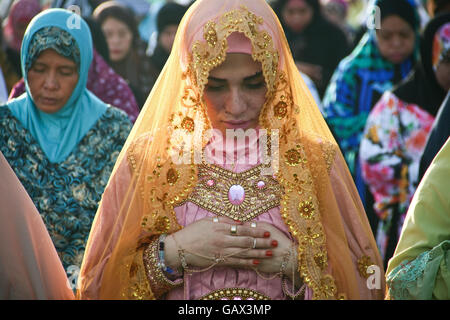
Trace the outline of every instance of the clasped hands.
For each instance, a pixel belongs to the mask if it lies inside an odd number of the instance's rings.
[[[259,272],[273,274],[282,273],[290,278],[297,266],[296,258],[292,253],[292,241],[281,231],[268,223],[260,222],[251,222],[241,223],[225,217],[218,217],[212,218],[208,217],[197,221],[177,232],[167,236],[166,241],[166,264],[172,268],[181,269],[182,265],[187,264],[190,268],[201,269],[209,268],[212,264],[234,268],[255,269]],[[180,257],[180,249],[183,255]]]

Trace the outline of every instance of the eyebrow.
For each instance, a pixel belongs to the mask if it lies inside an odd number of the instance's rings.
[[[63,68],[77,69],[76,63],[75,65],[64,64],[63,65],[59,65],[56,67],[60,69]],[[37,66],[42,66],[47,67],[48,65],[47,63],[36,60],[34,64],[32,65]]]
[[[262,71],[260,71],[256,73],[255,74],[244,78],[244,81],[250,81],[258,78],[264,75]],[[210,76],[209,78],[208,76],[208,80],[210,80],[218,82],[225,82],[228,80],[224,79],[218,78]]]

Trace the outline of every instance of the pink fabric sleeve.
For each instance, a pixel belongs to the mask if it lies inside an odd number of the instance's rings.
[[[0,271],[0,299],[18,299],[22,300],[37,299],[42,300],[53,299],[59,300],[66,299],[74,299],[74,295],[70,287],[64,270],[51,239],[41,218],[31,199],[2,154],[0,152],[0,174],[1,178],[0,189],[0,260],[1,264]]]

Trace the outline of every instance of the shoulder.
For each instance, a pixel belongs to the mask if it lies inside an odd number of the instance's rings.
[[[132,125],[130,120],[126,112],[122,110],[117,107],[110,105],[109,104],[102,118],[107,118],[109,122],[111,120],[128,125]]]
[[[11,111],[6,104],[0,106],[0,131],[6,130],[7,128],[11,128],[13,124],[17,122],[18,121],[14,116]]]
[[[103,139],[107,139],[113,141],[117,143],[123,144],[127,138],[132,128],[132,124],[130,120],[125,112],[115,107],[108,105],[108,106],[103,114],[97,121],[97,122],[91,130],[93,135],[100,135]]]
[[[12,114],[10,110],[9,109],[6,104],[2,104],[4,105],[0,105],[0,116],[3,120],[3,118],[12,116]]]

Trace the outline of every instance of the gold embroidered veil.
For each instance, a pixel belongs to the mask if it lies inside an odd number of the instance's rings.
[[[209,138],[205,133],[210,125],[202,95],[210,71],[226,59],[227,36],[236,31],[243,33],[251,40],[254,59],[261,62],[268,90],[265,104],[260,115],[260,127],[279,134],[279,152],[270,156],[278,158],[279,169],[275,176],[284,189],[280,210],[283,219],[298,242],[299,270],[304,282],[313,290],[313,298],[318,299],[383,297],[384,287],[376,293],[365,295],[365,279],[358,270],[371,263],[382,266],[370,228],[356,190],[338,147],[297,68],[293,60],[279,21],[265,0],[197,0],[186,13],[179,27],[171,54],[140,115],[119,157],[99,207],[88,242],[79,280],[78,299],[150,299],[154,297],[148,284],[142,260],[143,246],[160,233],[171,233],[180,229],[173,209],[187,197],[197,182],[197,159]],[[330,170],[336,170],[338,179],[332,182]],[[333,192],[333,183],[339,183],[340,194]],[[184,156],[183,161],[174,161],[173,154]]]

